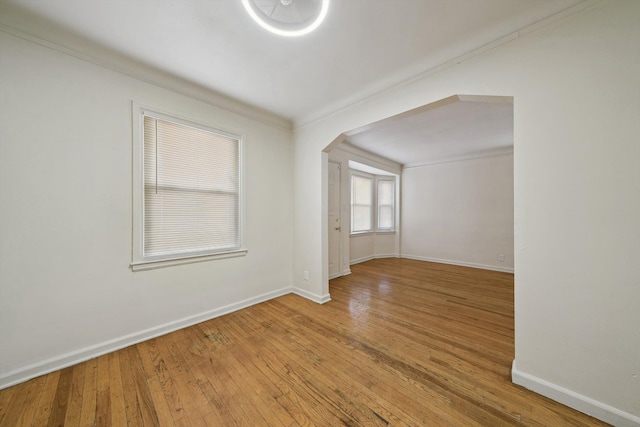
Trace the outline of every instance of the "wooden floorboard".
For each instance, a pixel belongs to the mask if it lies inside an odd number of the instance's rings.
[[[332,301],[321,306],[295,295],[288,295],[96,358],[0,391],[0,426],[236,426],[389,426],[601,426],[606,424],[510,383],[510,371],[514,353],[513,274],[411,260],[380,259],[352,266],[352,274],[329,282]]]

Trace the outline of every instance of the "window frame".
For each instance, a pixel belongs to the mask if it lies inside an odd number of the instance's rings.
[[[245,228],[244,149],[244,137],[239,133],[221,130],[217,127],[184,117],[178,114],[165,112],[158,109],[144,106],[132,101],[133,179],[133,194],[132,261],[130,266],[133,271],[146,270],[176,265],[242,256],[246,255],[245,239],[244,232]],[[145,211],[144,202],[145,193],[144,186],[144,114],[158,119],[211,132],[237,140],[238,146],[238,229],[239,248],[230,250],[196,251],[184,253],[176,252],[163,255],[144,255],[144,215]]]
[[[368,174],[360,172],[356,172],[352,170],[350,176],[350,234],[353,235],[363,234],[367,233],[371,233],[375,231],[376,220],[374,216],[375,196],[376,185],[375,176]],[[353,187],[354,177],[358,177],[370,180],[371,181],[370,204],[370,220],[371,218],[370,228],[366,230],[353,231],[354,218],[354,214],[353,191]]]
[[[367,234],[394,234],[397,230],[397,220],[396,209],[397,199],[396,176],[388,175],[377,175],[371,174],[354,169],[350,169],[349,186],[350,192],[349,196],[350,202],[350,236],[355,236]],[[353,231],[353,203],[351,198],[353,190],[353,176],[358,176],[372,180],[371,209],[371,227],[369,230],[357,231]],[[392,214],[393,224],[392,228],[379,228],[378,184],[381,181],[393,182],[393,197]]]
[[[395,232],[396,228],[396,183],[395,177],[387,176],[375,175],[376,189],[375,193],[376,205],[376,220],[375,222],[376,226],[375,231],[382,233],[388,233]],[[379,195],[380,191],[379,184],[382,182],[390,182],[392,185],[392,198],[391,209],[392,227],[388,228],[380,228],[380,200]]]

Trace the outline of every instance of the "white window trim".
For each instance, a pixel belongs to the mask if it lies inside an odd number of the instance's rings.
[[[375,194],[376,190],[375,185],[376,185],[375,176],[370,174],[358,171],[351,170],[349,181],[349,187],[350,191],[349,198],[350,201],[352,200],[353,182],[353,176],[356,176],[364,178],[371,179],[372,188],[371,197],[371,228],[368,230],[352,231],[353,215],[353,204],[354,203],[350,202],[350,214],[349,222],[350,226],[350,235],[362,235],[371,233],[375,232],[376,219],[374,215],[376,210],[374,209],[375,203]]]
[[[376,233],[382,234],[387,233],[395,233],[396,229],[396,205],[397,201],[396,194],[396,181],[395,177],[378,175],[375,175],[375,190],[374,194],[375,200],[375,225],[376,225],[375,229]],[[393,183],[393,203],[392,208],[393,224],[392,228],[379,229],[378,226],[379,223],[378,218],[379,214],[378,191],[378,183],[382,181],[387,181]]]
[[[397,221],[397,204],[398,200],[397,191],[397,180],[396,176],[378,175],[371,174],[354,169],[350,169],[349,182],[349,191],[352,191],[351,177],[355,175],[371,179],[373,183],[372,190],[372,201],[371,210],[372,226],[370,230],[360,231],[355,231],[349,230],[349,236],[359,236],[377,234],[396,234],[398,226]],[[392,181],[394,184],[394,202],[393,213],[394,225],[393,229],[378,229],[378,181]],[[350,204],[350,217],[351,217],[353,207]],[[351,194],[349,194],[349,201],[351,198]],[[351,226],[351,218],[350,219],[349,223]]]
[[[245,246],[245,221],[244,208],[245,204],[244,173],[244,138],[240,134],[220,130],[216,127],[185,118],[177,114],[164,112],[158,109],[144,106],[133,101],[132,106],[132,117],[133,163],[132,167],[133,179],[132,204],[133,208],[132,237],[132,261],[130,266],[133,271],[139,271],[212,260],[244,256],[249,252]],[[183,256],[175,254],[160,257],[156,256],[144,257],[144,153],[143,116],[145,112],[157,118],[207,130],[237,139],[239,144],[239,230],[240,248],[222,252],[190,253]]]

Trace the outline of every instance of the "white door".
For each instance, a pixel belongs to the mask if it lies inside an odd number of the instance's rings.
[[[330,279],[341,275],[341,269],[340,262],[341,256],[340,252],[341,244],[340,197],[340,164],[330,161],[328,172],[328,245],[329,257],[328,273]]]

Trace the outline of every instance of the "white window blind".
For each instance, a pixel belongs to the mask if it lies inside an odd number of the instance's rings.
[[[373,179],[357,175],[352,175],[351,180],[352,187],[351,192],[351,233],[370,231],[372,230],[372,201]]]
[[[378,180],[377,197],[377,213],[378,225],[377,229],[380,231],[391,231],[394,229],[395,191],[395,182],[392,180]]]
[[[154,117],[145,113],[143,123],[144,155],[143,259],[175,258],[232,251],[241,248],[240,211],[240,139],[209,130]]]

